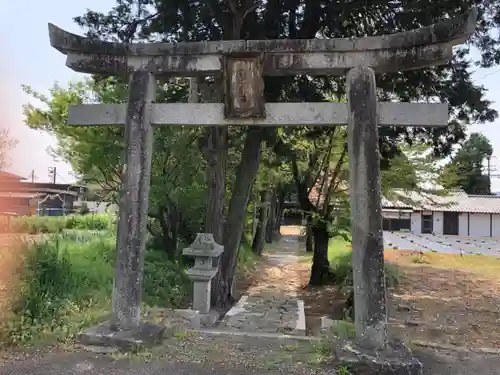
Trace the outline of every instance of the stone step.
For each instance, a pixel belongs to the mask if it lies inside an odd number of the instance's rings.
[[[248,332],[233,330],[225,330],[210,328],[203,328],[196,330],[191,330],[191,331],[209,336],[229,336],[233,338],[243,338],[248,337],[250,338],[276,340],[281,340],[289,342],[317,342],[322,340],[322,337],[318,336],[306,336],[286,334],[279,333],[257,332]]]
[[[265,297],[258,295],[244,295],[226,314],[220,322],[217,329],[223,331],[247,332],[252,333],[280,334],[298,336],[305,336],[306,332],[306,327],[304,307],[303,301],[292,296],[282,296],[278,297],[270,296]]]

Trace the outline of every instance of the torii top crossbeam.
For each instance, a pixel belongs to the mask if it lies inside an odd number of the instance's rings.
[[[156,75],[194,76],[199,75],[216,75],[223,70],[223,56],[238,54],[262,56],[263,75],[294,75],[300,73],[316,75],[344,75],[350,68],[360,65],[368,66],[378,73],[416,69],[446,63],[452,58],[452,46],[462,43],[474,33],[477,19],[477,9],[474,8],[461,16],[443,21],[430,26],[410,31],[388,35],[358,38],[295,40],[249,40],[171,43],[142,43],[122,44],[90,39],[67,32],[49,23],[50,44],[68,57],[65,65],[78,72],[116,75],[125,74],[135,70],[146,70]]]

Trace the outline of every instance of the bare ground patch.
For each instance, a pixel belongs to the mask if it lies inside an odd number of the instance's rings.
[[[387,250],[385,254],[386,261],[398,265],[400,274],[400,282],[396,288],[389,288],[388,299],[388,313],[390,332],[392,336],[401,338],[408,342],[431,342],[438,345],[477,348],[500,348],[500,258],[473,255],[461,257],[458,255]],[[304,299],[309,332],[314,333],[318,329],[320,317],[326,315],[338,319],[342,317],[343,299],[336,286],[311,287],[302,288],[301,298]],[[305,268],[300,271],[303,285],[307,284],[309,273],[308,263],[304,263]]]
[[[415,340],[430,341],[446,345],[465,346],[473,348],[481,347],[498,348],[500,343],[500,261],[497,257],[475,256],[466,256],[462,257],[455,255],[426,253],[422,256],[411,252],[387,252],[387,258],[392,262],[399,265],[401,272],[401,281],[399,286],[389,294],[390,322],[393,333],[410,341]]]

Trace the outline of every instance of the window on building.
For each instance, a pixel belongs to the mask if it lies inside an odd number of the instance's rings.
[[[431,234],[433,231],[433,215],[431,214],[422,214],[422,233],[427,234]]]
[[[411,221],[410,219],[402,218],[384,218],[383,221],[383,230],[388,231],[410,231],[411,229]]]

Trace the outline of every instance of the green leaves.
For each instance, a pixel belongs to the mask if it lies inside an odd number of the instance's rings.
[[[117,203],[121,180],[121,171],[124,153],[124,126],[73,127],[67,125],[68,107],[73,104],[88,103],[126,103],[127,85],[115,78],[93,79],[70,83],[66,88],[55,84],[46,97],[27,86],[22,87],[27,93],[39,101],[40,105],[29,104],[24,107],[25,123],[33,129],[43,130],[55,135],[58,141],[57,155],[69,162],[76,173],[82,176],[83,182],[99,186],[101,198]],[[192,127],[156,127],[155,132],[155,142],[153,155],[150,197],[150,211],[156,215],[163,215],[165,210],[173,205],[182,212],[183,220],[193,226],[191,230],[196,231],[200,224],[200,212],[204,211],[205,184],[204,177],[205,164],[197,144],[202,129]],[[180,101],[186,98],[187,93],[185,82],[175,79],[158,89],[157,99],[163,101]]]
[[[458,151],[450,163],[445,166],[442,178],[442,184],[448,188],[460,188],[469,194],[490,194],[490,179],[488,175],[483,173],[483,162],[492,155],[493,149],[489,140],[483,135],[479,133],[472,133],[469,138]]]

